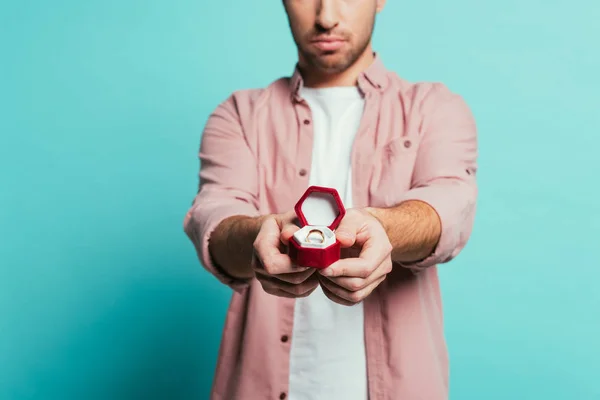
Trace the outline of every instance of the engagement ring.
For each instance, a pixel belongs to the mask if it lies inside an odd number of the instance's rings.
[[[305,241],[308,243],[322,244],[325,240],[325,238],[324,233],[317,229],[314,229],[309,231],[306,237]]]

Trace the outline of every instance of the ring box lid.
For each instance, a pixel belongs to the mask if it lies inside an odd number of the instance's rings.
[[[345,209],[337,190],[333,188],[317,186],[310,186],[295,206],[295,211],[299,219],[303,226],[326,226],[333,231],[339,224],[345,214]]]

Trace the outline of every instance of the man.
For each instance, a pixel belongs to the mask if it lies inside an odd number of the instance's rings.
[[[205,268],[234,290],[226,321],[211,398],[218,399],[436,400],[448,397],[448,363],[442,323],[442,311],[436,266],[454,258],[464,247],[472,229],[477,193],[476,181],[477,135],[472,115],[464,101],[441,84],[407,82],[385,68],[379,56],[372,51],[371,40],[376,14],[383,9],[385,0],[283,0],[299,57],[293,77],[276,80],[265,89],[238,91],[217,107],[205,126],[200,151],[200,189],[185,219],[185,230],[195,246]],[[310,184],[337,188],[348,211],[335,233],[345,251],[343,258],[322,271],[293,264],[284,249],[297,228],[293,207]]]

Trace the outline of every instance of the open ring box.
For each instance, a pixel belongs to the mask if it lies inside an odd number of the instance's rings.
[[[318,186],[310,186],[295,206],[295,211],[301,223],[301,229],[297,231],[289,241],[288,253],[293,262],[298,266],[324,269],[340,258],[341,246],[335,235],[334,231],[337,227],[345,214],[345,209],[336,189]]]

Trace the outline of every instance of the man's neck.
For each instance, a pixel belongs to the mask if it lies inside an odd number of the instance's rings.
[[[336,87],[347,86],[354,86],[357,84],[358,76],[372,64],[375,58],[374,54],[370,45],[368,47],[358,60],[347,69],[339,73],[333,74],[326,74],[307,66],[301,62],[299,64],[299,68],[302,73],[305,87],[316,88]]]

